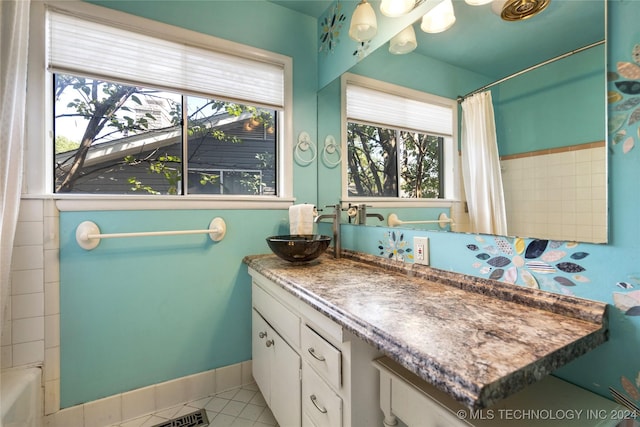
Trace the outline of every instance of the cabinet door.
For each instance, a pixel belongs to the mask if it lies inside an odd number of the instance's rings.
[[[271,409],[280,426],[299,426],[301,422],[301,358],[278,334],[274,333],[269,339],[273,339],[273,343],[270,347],[273,351],[271,378]]]
[[[265,344],[271,328],[254,308],[252,311],[252,368],[253,376],[266,401],[269,402],[270,389],[271,353],[270,349]],[[276,334],[272,332],[273,336]]]

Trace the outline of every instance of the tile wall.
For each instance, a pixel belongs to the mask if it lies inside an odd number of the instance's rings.
[[[11,286],[8,321],[2,327],[1,352],[2,369],[15,368],[23,366],[44,365],[45,401],[45,410],[49,413],[59,410],[59,358],[60,354],[59,325],[59,306],[58,213],[53,200],[23,199],[20,206],[20,211],[17,225],[11,269]]]
[[[603,142],[567,147],[560,150],[546,150],[501,158],[501,164],[507,214],[508,234],[522,237],[533,236],[544,238],[552,235],[555,240],[605,242],[607,238],[606,179],[606,148]]]

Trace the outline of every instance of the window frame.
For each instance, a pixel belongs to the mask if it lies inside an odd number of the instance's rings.
[[[291,57],[198,32],[84,2],[46,1],[32,3],[31,14],[27,106],[27,123],[42,123],[41,126],[27,127],[25,158],[24,178],[23,198],[53,198],[60,210],[199,209],[224,208],[233,209],[281,209],[289,206],[293,201],[293,62]],[[284,107],[279,111],[277,124],[279,131],[276,151],[277,191],[276,196],[218,195],[157,195],[71,194],[53,193],[53,180],[53,73],[46,69],[46,10],[50,7],[86,19],[197,47],[258,61],[273,63],[283,67],[284,77]]]
[[[444,167],[444,197],[436,199],[423,198],[375,197],[350,196],[348,192],[348,165],[347,161],[342,161],[341,200],[346,203],[359,204],[363,203],[376,207],[451,207],[456,202],[461,201],[461,178],[460,159],[458,145],[458,105],[456,100],[438,96],[352,73],[346,73],[341,76],[341,119],[342,153],[348,153],[347,128],[348,124],[347,111],[347,86],[351,84],[382,92],[390,93],[410,99],[439,105],[451,108],[452,112],[452,133],[450,137],[445,136],[443,147]],[[404,129],[400,125],[393,126],[388,124],[368,123],[356,119],[355,122],[386,127],[392,129]]]

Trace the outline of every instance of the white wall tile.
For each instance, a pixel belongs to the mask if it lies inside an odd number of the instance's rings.
[[[60,300],[59,296],[60,292],[60,287],[59,282],[50,282],[44,284],[44,312],[45,316],[56,314],[60,314]]]
[[[44,292],[37,293],[12,296],[12,316],[13,320],[22,318],[43,316],[44,310]]]
[[[13,351],[13,347],[12,345],[9,345],[5,346],[1,346],[0,349],[0,355],[1,361],[0,368],[4,369],[9,368],[13,366],[13,359],[12,355]]]
[[[241,379],[242,385],[245,385],[250,384],[254,382],[252,371],[252,362],[253,361],[250,360],[243,362],[241,364]]]
[[[15,246],[12,255],[12,264],[11,268],[13,271],[18,270],[40,269],[44,267],[44,255],[42,246],[33,245],[35,246]]]
[[[45,348],[44,373],[44,381],[46,382],[55,380],[60,378],[60,347],[54,347],[50,348]]]
[[[41,221],[44,215],[44,205],[42,200],[34,200],[22,199],[20,205],[18,221]]]
[[[12,295],[26,294],[33,293],[43,292],[44,288],[44,269],[33,269],[31,270],[19,270],[11,272],[11,277]]]
[[[216,393],[220,392],[241,386],[242,382],[242,375],[241,364],[235,364],[226,367],[218,368],[216,371]]]
[[[45,216],[43,224],[44,226],[43,236],[44,246],[45,249],[57,249],[59,246],[59,217]]]
[[[158,409],[167,408],[187,401],[187,380],[183,378],[178,379],[165,382],[156,385],[156,405]]]
[[[117,395],[94,401],[84,404],[84,422],[86,427],[93,426],[99,427],[102,426],[108,426],[122,421],[122,415],[121,411],[122,403],[120,394]]]
[[[64,409],[57,413],[55,417],[56,421],[56,427],[84,427],[84,405],[80,405]]]
[[[31,221],[27,222],[19,221],[16,225],[16,231],[14,241],[14,246],[43,245],[43,232],[44,226],[42,220],[38,221]]]
[[[44,251],[44,283],[59,282],[60,278],[59,267],[59,251],[56,247],[56,249],[48,249]]]
[[[2,324],[1,339],[0,345],[5,346],[11,345],[12,343],[12,321],[10,320],[8,321],[7,321]]]
[[[45,415],[54,414],[60,410],[60,383],[59,378],[55,380],[47,381],[44,384],[44,411]]]
[[[196,374],[186,377],[187,383],[187,393],[186,400],[191,401],[214,394],[216,385],[215,383],[216,379],[216,374],[215,370],[211,370]]]
[[[45,348],[56,347],[60,345],[60,318],[59,313],[55,315],[45,316],[44,319],[44,332]]]
[[[122,394],[122,419],[127,420],[156,411],[156,399],[155,394],[156,390],[156,386],[150,386],[127,392]]]
[[[44,340],[36,341],[26,343],[14,344],[13,347],[13,366],[20,366],[38,363],[43,363],[44,359]]]
[[[44,316],[16,319],[12,321],[12,344],[26,343],[33,341],[44,340]]]

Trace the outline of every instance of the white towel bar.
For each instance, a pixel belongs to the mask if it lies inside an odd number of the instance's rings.
[[[438,223],[440,227],[444,229],[449,224],[454,225],[453,219],[449,218],[447,214],[443,212],[439,216],[438,220],[431,220],[409,221],[404,221],[400,220],[396,214],[390,214],[388,217],[388,225],[391,227],[407,224],[421,224]]]
[[[148,236],[166,236],[196,234],[208,234],[212,241],[219,241],[223,239],[226,233],[226,224],[222,218],[217,217],[210,222],[208,230],[177,230],[173,231],[141,232],[119,233],[102,234],[97,224],[91,221],[85,221],[78,225],[76,232],[76,240],[79,246],[86,250],[91,250],[98,246],[100,239],[105,238],[143,237]]]

